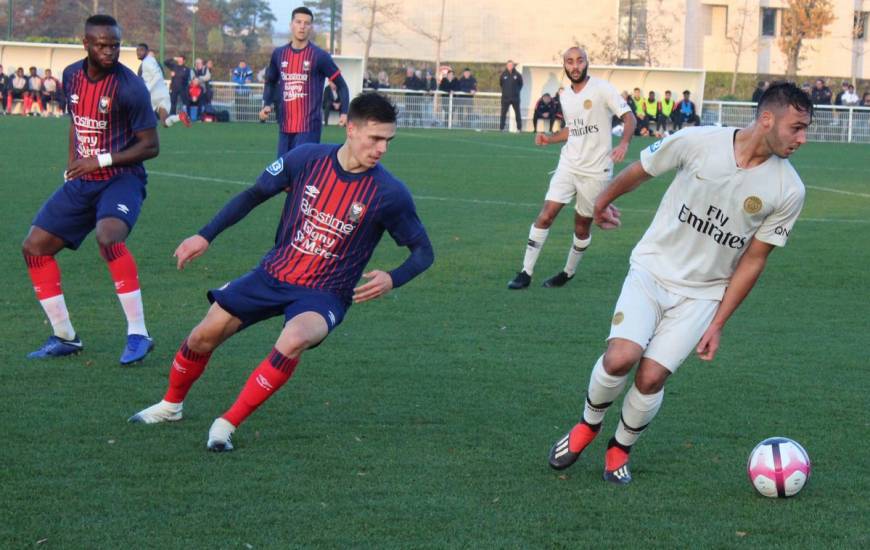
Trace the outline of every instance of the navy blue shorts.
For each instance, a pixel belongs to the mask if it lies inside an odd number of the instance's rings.
[[[284,314],[285,322],[304,312],[315,312],[321,315],[326,321],[330,332],[342,322],[350,303],[335,294],[289,284],[276,279],[258,267],[243,276],[228,283],[221,288],[208,291],[207,296],[211,303],[217,302],[222,308],[242,321],[242,330],[260,321]]]
[[[284,133],[279,131],[279,135],[277,152],[277,156],[281,157],[295,147],[307,143],[320,143],[321,134],[321,130],[318,129],[313,131],[297,133]]]
[[[130,173],[123,173],[105,181],[87,181],[79,178],[67,181],[45,202],[33,220],[32,224],[64,240],[67,247],[71,249],[77,249],[99,220],[110,217],[118,218],[125,222],[131,231],[136,223],[146,196],[146,179]]]

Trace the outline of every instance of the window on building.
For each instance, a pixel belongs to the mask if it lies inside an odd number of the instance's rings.
[[[777,10],[774,8],[761,8],[761,35],[767,37],[772,37],[776,35],[776,14]]]
[[[867,35],[867,30],[868,16],[870,12],[861,12],[858,11],[854,12],[853,33],[853,38],[857,40],[864,40]]]
[[[640,59],[646,47],[647,33],[647,0],[619,0],[619,47],[626,57],[621,63],[629,64]]]

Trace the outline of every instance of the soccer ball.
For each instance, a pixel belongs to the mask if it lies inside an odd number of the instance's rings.
[[[773,437],[764,440],[757,445],[750,454],[747,466],[747,471],[750,481],[756,490],[763,496],[773,498],[782,498],[794,496],[803,488],[810,476],[811,470],[811,465],[809,457],[803,447],[795,441],[784,437]]]

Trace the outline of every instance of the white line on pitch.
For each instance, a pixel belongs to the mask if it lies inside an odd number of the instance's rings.
[[[414,195],[415,199],[432,201],[504,206],[529,207],[538,207],[541,203],[531,203],[506,201],[449,197],[443,197],[423,195]],[[250,186],[254,182],[249,182],[183,174],[149,170],[149,174],[189,180],[232,184],[242,186]],[[850,223],[865,224],[870,223],[870,220],[852,219],[810,218],[802,217],[800,221],[810,222],[831,223]],[[651,213],[655,211],[646,209],[619,208],[620,210],[628,212]]]

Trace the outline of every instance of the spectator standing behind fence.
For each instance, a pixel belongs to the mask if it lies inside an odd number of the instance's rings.
[[[438,84],[435,79],[431,72],[427,70],[423,79],[423,90],[427,92],[433,92],[437,90]]]
[[[187,95],[187,109],[190,118],[193,122],[200,120],[203,106],[206,104],[206,92],[205,88],[201,83],[198,78],[193,78],[188,88]]]
[[[378,78],[375,89],[387,89],[391,88],[391,84],[388,76],[385,71],[379,71]]]
[[[251,68],[247,65],[246,61],[241,60],[237,66],[232,72],[232,80],[236,85],[234,89],[234,100],[235,120],[241,120],[243,110],[242,106],[250,96],[250,90],[249,85],[253,82],[254,74]]]
[[[810,95],[814,105],[832,105],[832,93],[829,87],[825,85],[825,81],[822,79],[817,79]]]
[[[179,55],[172,59],[167,59],[163,64],[170,69],[171,78],[170,83],[170,115],[176,115],[178,112],[178,106],[179,102],[183,105],[186,101],[185,97],[191,79],[190,70],[186,65],[186,59],[184,55]]]
[[[540,120],[545,122],[548,126],[548,132],[552,133],[553,129],[553,124],[555,120],[555,103],[549,93],[544,93],[539,99],[536,104],[533,116],[533,131],[538,133],[538,121]]]
[[[766,81],[759,81],[756,88],[753,92],[751,99],[752,102],[757,103],[770,84]]]
[[[363,81],[363,89],[377,89],[377,82],[373,81],[371,72],[367,70],[364,74]]]
[[[212,95],[211,83],[212,75],[211,71],[205,63],[202,58],[196,58],[193,70],[193,78],[198,80],[203,89],[203,96],[201,100],[201,107],[211,103]]]
[[[842,96],[841,100],[842,102],[841,104],[845,106],[857,106],[860,100],[860,99],[855,91],[854,86],[850,84],[848,84],[846,92]]]
[[[459,105],[458,112],[463,122],[468,123],[470,118],[471,109],[473,104],[473,97],[477,92],[477,81],[470,68],[466,67],[463,71],[462,77],[458,81],[458,88],[459,96],[455,102]]]
[[[681,129],[684,125],[689,124],[698,125],[700,122],[695,104],[690,98],[690,90],[684,90],[683,94],[683,98],[676,106],[676,112],[677,116],[675,120],[675,130]]]
[[[404,112],[408,118],[408,124],[412,126],[420,126],[421,122],[422,104],[423,97],[415,94],[405,94],[403,98],[404,100]],[[411,91],[423,91],[424,87],[423,81],[420,77],[420,71],[415,71],[413,67],[407,67],[405,80],[402,85],[403,89]]]
[[[323,102],[323,126],[328,126],[329,119],[331,112],[341,113],[342,101],[336,84],[332,81],[328,81],[328,85],[324,91]]]
[[[515,64],[512,60],[508,60],[500,76],[499,81],[501,92],[500,131],[505,130],[507,112],[509,108],[513,107],[516,122],[517,130],[522,132],[522,122],[520,108],[520,93],[523,86],[523,80],[521,74],[515,69]]]
[[[441,104],[441,108],[443,116],[443,125],[448,126],[450,118],[449,116],[451,100],[450,96],[458,91],[458,81],[455,77],[455,73],[451,68],[446,73],[442,78],[438,85],[438,90],[446,95],[439,97]]]
[[[870,92],[865,92],[862,99],[861,100],[858,105],[858,106],[865,107],[870,107]]]
[[[841,85],[841,89],[834,98],[833,103],[835,105],[843,105],[842,97],[848,90],[849,82],[843,81]]]

